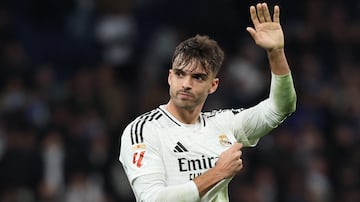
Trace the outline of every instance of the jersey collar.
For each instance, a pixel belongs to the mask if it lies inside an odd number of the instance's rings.
[[[165,104],[159,106],[160,111],[173,122],[177,125],[182,127],[193,128],[200,127],[201,125],[205,126],[205,121],[202,115],[202,113],[200,114],[198,122],[194,124],[186,124],[181,122],[176,118],[168,111],[166,109]]]

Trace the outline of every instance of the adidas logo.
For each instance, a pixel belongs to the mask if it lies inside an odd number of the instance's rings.
[[[179,142],[177,142],[175,148],[174,146],[174,150],[173,151],[177,153],[180,152],[178,153],[187,152],[189,151],[184,147],[184,145]]]

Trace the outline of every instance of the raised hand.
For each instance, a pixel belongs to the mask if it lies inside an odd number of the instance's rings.
[[[282,29],[280,23],[280,9],[278,5],[274,6],[274,10],[273,19],[271,17],[268,7],[266,3],[258,3],[255,9],[255,5],[250,7],[250,13],[251,19],[255,27],[248,27],[246,28],[254,40],[256,44],[268,51],[275,49],[280,49],[284,47],[284,37]]]

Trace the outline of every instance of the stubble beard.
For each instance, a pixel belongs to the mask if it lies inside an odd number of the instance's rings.
[[[178,96],[181,91],[177,91],[173,93],[170,91],[171,98],[173,102],[176,107],[181,109],[188,110],[192,111],[192,110],[196,109],[196,107],[200,105],[202,102],[201,98],[199,98],[192,94],[193,97],[189,98],[191,99],[182,99]]]

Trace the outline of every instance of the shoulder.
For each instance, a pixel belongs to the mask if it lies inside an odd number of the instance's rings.
[[[237,114],[242,114],[239,112],[243,111],[242,107],[241,109],[222,109],[214,110],[206,112],[202,112],[202,117],[204,121],[204,123],[208,123],[211,125],[225,126],[226,125],[232,124],[235,117],[239,115]]]
[[[133,127],[138,126],[142,126],[146,123],[154,123],[159,120],[162,116],[162,113],[160,109],[158,108],[151,110],[145,113],[144,113],[133,120],[128,126]]]
[[[126,139],[130,140],[132,145],[136,144],[140,144],[144,142],[144,136],[148,136],[153,134],[158,124],[157,123],[159,120],[163,115],[160,109],[156,108],[151,111],[144,113],[136,118],[131,122],[128,124],[124,131],[122,135],[122,140]]]
[[[127,129],[132,129],[137,133],[141,133],[146,123],[148,125],[152,123],[153,124],[157,122],[163,115],[160,109],[158,108],[152,110],[142,114],[136,118],[128,124]]]

